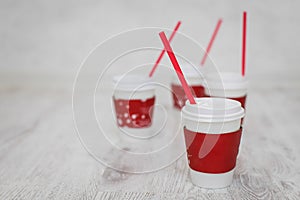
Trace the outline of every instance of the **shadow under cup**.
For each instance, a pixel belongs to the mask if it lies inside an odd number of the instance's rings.
[[[127,75],[123,77],[119,76],[114,77],[115,89],[113,96],[113,100],[116,116],[116,121],[118,126],[122,128],[143,128],[150,127],[152,123],[153,111],[155,100],[155,90],[154,86],[151,81],[148,77],[144,77],[132,75]]]
[[[191,181],[197,186],[205,188],[223,188],[229,186],[232,181],[242,133],[241,123],[241,119],[244,115],[244,110],[239,102],[234,100],[222,98],[196,98],[196,104],[191,104],[187,101],[185,106],[182,110],[182,114],[184,122],[184,133],[187,152],[187,157],[189,162]]]

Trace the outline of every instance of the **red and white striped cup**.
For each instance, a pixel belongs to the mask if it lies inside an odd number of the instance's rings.
[[[191,181],[197,186],[205,188],[223,188],[229,186],[233,179],[233,175],[236,164],[236,159],[238,154],[240,141],[242,132],[241,124],[241,120],[244,115],[244,110],[239,102],[234,100],[223,98],[196,98],[196,104],[190,104],[188,100],[182,110],[182,115],[183,119],[185,140],[187,151],[187,156],[189,163]]]

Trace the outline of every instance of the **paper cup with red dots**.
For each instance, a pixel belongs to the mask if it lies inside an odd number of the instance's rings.
[[[113,100],[116,116],[116,120],[117,124],[120,128],[124,128],[137,129],[150,127],[152,123],[153,111],[155,100],[155,89],[154,85],[152,81],[149,77],[145,76],[137,75],[126,75],[122,76],[114,76],[113,80],[115,87],[113,96]]]
[[[204,92],[203,79],[201,72],[195,66],[186,63],[186,64],[181,65],[181,69],[192,92],[194,97],[202,97],[204,96]],[[184,106],[187,99],[187,98],[183,89],[183,88],[180,83],[176,74],[174,74],[172,80],[171,84],[172,94],[173,104],[174,108],[181,110],[183,106]]]
[[[223,98],[196,98],[196,104],[191,104],[188,100],[182,110],[182,114],[184,126],[185,143],[187,150],[187,156],[189,163],[190,175],[192,183],[199,187],[208,188],[223,188],[228,186],[232,183],[234,171],[236,164],[236,159],[238,154],[240,141],[242,132],[241,125],[241,119],[244,115],[244,110],[239,102],[234,100]]]

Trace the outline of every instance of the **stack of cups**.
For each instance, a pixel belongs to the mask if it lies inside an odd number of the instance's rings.
[[[135,129],[150,127],[152,123],[153,110],[154,106],[155,98],[155,88],[150,78],[142,76],[134,75],[128,75],[124,76],[115,76],[113,80],[115,85],[113,97],[114,106],[115,108],[117,125],[121,128],[128,129],[126,128]]]
[[[234,100],[222,98],[195,98],[196,104],[191,104],[188,100],[182,110],[182,114],[184,126],[184,132],[190,171],[191,181],[197,186],[205,188],[223,188],[229,186],[233,179],[233,175],[236,164],[236,159],[238,154],[240,141],[242,132],[241,124],[241,120],[244,115],[244,110],[239,102]]]
[[[210,97],[220,97],[232,99],[240,102],[242,107],[245,109],[245,108],[247,93],[248,82],[246,78],[238,73],[234,73],[226,72],[227,73],[213,74],[208,74],[206,77],[205,92],[205,96]]]
[[[194,66],[190,64],[182,64],[181,69],[187,82],[190,87],[194,97],[204,97],[204,93],[203,80],[201,72]],[[187,98],[183,89],[180,83],[176,74],[174,74],[172,78],[171,87],[172,90],[173,106],[177,109],[181,110],[183,106],[184,106],[187,99]]]

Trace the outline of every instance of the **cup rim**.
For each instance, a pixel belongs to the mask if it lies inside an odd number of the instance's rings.
[[[133,91],[143,91],[156,89],[155,88],[153,80],[153,79],[147,76],[143,75],[128,74],[126,75],[117,75],[113,77],[113,83],[116,90],[132,92]]]
[[[249,82],[248,82],[247,78],[238,73],[232,72],[222,72],[218,73],[211,73],[206,75],[204,83],[205,81],[204,87],[209,90],[218,90],[222,89],[227,90],[240,90],[247,91],[248,86]]]
[[[238,120],[244,117],[244,110],[241,106],[241,103],[235,100],[228,99],[224,98],[212,97],[203,97],[201,98],[195,98],[196,104],[192,104],[191,105],[189,101],[186,101],[186,103],[182,110],[183,117],[191,121],[202,122],[208,122],[212,123],[216,122],[220,123],[221,122],[226,122],[231,121]],[[218,107],[222,101],[225,105],[225,107]]]

